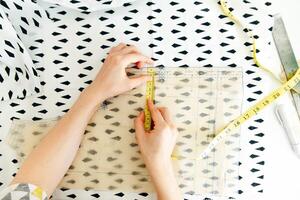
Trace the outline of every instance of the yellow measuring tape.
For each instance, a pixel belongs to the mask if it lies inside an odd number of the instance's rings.
[[[252,41],[252,54],[254,62],[259,68],[265,71],[271,75],[275,80],[281,83],[284,83],[274,75],[272,71],[262,65],[259,61],[257,57],[257,49],[256,40],[252,31],[252,30],[245,26],[238,18],[233,15],[228,6],[225,0],[220,0],[221,8],[224,14],[237,24],[239,26],[246,30],[246,32],[248,36]]]
[[[155,90],[154,85],[155,81],[154,76],[155,78],[155,72],[154,68],[147,68],[147,74],[151,76],[151,80],[146,82],[146,102],[144,111],[145,115],[145,119],[144,126],[146,131],[152,130],[151,129],[151,114],[148,108],[148,99],[153,101],[154,99]]]
[[[251,107],[240,116],[227,125],[224,129],[220,131],[217,135],[210,143],[206,148],[201,154],[202,159],[203,158],[207,157],[210,151],[221,141],[230,133],[235,129],[242,125],[243,123],[255,115],[278,98],[284,94],[289,91],[295,86],[297,85],[300,80],[300,68],[299,68],[294,76],[288,81],[275,90],[270,93],[265,97],[253,106]]]
[[[257,103],[251,107],[241,115],[227,125],[227,126],[220,130],[216,136],[210,143],[206,148],[200,155],[200,156],[196,158],[191,159],[199,159],[208,157],[208,155],[217,145],[220,142],[231,133],[252,117],[256,115],[267,106],[284,94],[289,91],[300,82],[300,67],[291,79],[290,78],[287,82],[283,83],[280,87],[274,90]],[[255,64],[260,68],[266,71],[276,80],[281,82],[271,71],[266,68],[258,61],[256,53],[257,49],[256,48],[256,43],[252,31],[246,28],[250,38],[252,39],[253,43],[252,51]],[[146,99],[154,99],[154,82],[155,70],[152,68],[148,68],[147,73],[152,76],[152,81],[147,82],[146,91]],[[233,15],[226,4],[225,0],[220,0],[221,7],[226,16],[227,16],[234,21],[239,25],[244,28],[243,24]],[[151,116],[146,105],[145,112],[145,129],[151,130]],[[173,159],[176,159],[176,156],[172,156]]]

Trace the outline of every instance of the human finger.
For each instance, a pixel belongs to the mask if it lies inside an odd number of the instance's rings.
[[[116,46],[111,48],[110,53],[111,53],[122,50],[122,49],[126,47],[126,44],[125,43],[121,43]]]
[[[123,54],[136,53],[140,53],[136,46],[132,45],[128,46],[127,46],[123,48],[123,49],[119,52]]]
[[[142,133],[143,135],[145,131],[144,126],[144,114],[142,111],[136,118],[134,121],[136,136],[139,139],[141,136]]]
[[[139,53],[131,53],[126,55],[125,55],[123,60],[124,64],[125,67],[132,63],[142,62],[144,63],[153,64],[153,60],[150,58],[146,56]]]
[[[150,81],[152,77],[148,75],[140,75],[140,76],[129,78],[130,83],[130,87],[131,89],[139,86],[147,82],[148,81]]]
[[[151,117],[154,123],[154,125],[157,124],[164,122],[164,120],[161,114],[158,110],[154,105],[152,100],[148,99],[147,101],[149,112],[150,110]]]

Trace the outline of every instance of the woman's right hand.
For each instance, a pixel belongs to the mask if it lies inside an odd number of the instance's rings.
[[[176,128],[173,122],[172,123],[171,115],[168,109],[164,107],[155,107],[152,101],[148,101],[148,106],[154,125],[153,130],[145,131],[144,126],[144,112],[141,112],[135,121],[136,138],[140,148],[141,153],[146,164],[149,169],[156,168],[163,164],[167,164],[171,162],[171,155],[175,146],[178,133]]]
[[[148,107],[150,111],[154,126],[153,130],[149,131],[145,131],[144,127],[144,123],[145,117],[143,112],[136,118],[135,123],[135,128],[137,141],[143,158],[150,175],[158,196],[158,200],[181,200],[182,196],[179,189],[173,169],[171,159],[171,155],[173,150],[176,143],[176,139],[178,134],[177,130],[173,122],[172,122],[170,113],[168,109],[163,107],[158,108],[154,106],[152,101],[148,101]]]

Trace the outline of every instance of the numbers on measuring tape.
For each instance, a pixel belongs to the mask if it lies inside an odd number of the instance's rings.
[[[265,100],[263,103],[264,106],[266,106],[271,102],[269,100]]]
[[[244,120],[250,119],[248,118],[250,117],[249,113],[247,113],[243,116]]]
[[[209,153],[218,143],[235,129],[242,125],[245,122],[258,113],[263,109],[274,101],[285,93],[289,91],[300,82],[300,69],[299,67],[294,76],[290,78],[287,82],[283,83],[279,80],[282,84],[280,87],[269,94],[264,98],[245,112],[240,116],[232,122],[227,125],[224,129],[220,131],[216,138],[214,138],[205,150],[201,153],[200,158],[207,158]],[[253,58],[257,66],[270,74],[274,79],[278,80],[274,74],[269,70],[263,66],[261,64],[257,58],[256,51],[256,41],[253,34],[251,30],[244,26],[231,12],[225,0],[220,0],[221,7],[225,15],[235,22],[244,29],[247,30],[247,34],[249,35],[253,42],[252,48]]]
[[[215,134],[216,136],[211,140],[209,144],[204,151],[199,154],[201,155],[194,158],[188,158],[193,159],[207,158],[210,152],[226,137],[248,120],[252,117],[256,115],[262,110],[281,96],[286,92],[290,90],[296,85],[297,85],[300,79],[300,69],[298,69],[297,73],[289,80],[278,88],[270,93],[265,97],[253,106],[247,110],[240,116],[231,122],[225,127],[220,131]],[[151,76],[151,80],[147,82],[146,87],[146,100],[150,99],[154,101],[155,85],[155,78],[154,80],[155,75],[160,78],[165,80],[168,74],[165,69],[158,71],[154,70],[154,68],[149,68],[151,69],[147,69],[147,73]],[[151,115],[146,102],[145,111],[145,123],[144,125],[146,130],[151,130]],[[182,159],[177,156],[173,156],[173,159]]]
[[[235,120],[227,125],[224,129],[220,131],[216,138],[214,138],[205,150],[200,154],[200,158],[207,158],[211,149],[215,147],[218,143],[235,129],[239,127],[245,122],[252,117],[257,114],[268,105],[284,94],[290,90],[284,90],[285,88],[289,88],[291,89],[296,85],[298,84],[300,75],[300,68],[299,68],[296,74],[288,81],[272,92],[252,107],[245,112]],[[298,82],[296,81],[294,80],[298,80]]]
[[[277,99],[280,95],[281,94],[277,92],[273,95],[274,99]]]
[[[238,127],[240,124],[239,120],[238,122],[237,120],[234,124],[234,127]]]
[[[154,68],[147,68],[147,74],[151,76],[151,80],[147,81],[146,86],[146,98],[145,107],[144,111],[145,117],[144,127],[146,131],[150,131],[151,129],[152,122],[151,118],[151,114],[148,108],[148,99],[150,100],[154,100],[154,80],[155,72]]]

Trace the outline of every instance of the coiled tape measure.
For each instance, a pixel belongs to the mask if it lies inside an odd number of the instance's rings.
[[[281,86],[274,90],[257,103],[252,106],[241,115],[228,124],[228,125],[219,131],[218,133],[202,153],[198,157],[193,159],[200,159],[207,158],[209,154],[217,145],[220,142],[230,134],[234,130],[240,127],[244,123],[251,118],[256,115],[265,108],[281,96],[288,92],[296,86],[300,81],[300,69],[299,67],[292,77],[286,82],[281,85]],[[148,68],[147,73],[153,78],[147,82],[146,87],[146,99],[154,99],[154,95],[155,91],[154,84],[155,80],[154,78],[156,73],[154,68]],[[251,30],[246,27],[248,36],[252,39],[253,44],[252,48],[253,58],[256,65],[260,68],[272,75],[272,77],[281,82],[271,71],[261,65],[257,58],[256,53],[256,43]],[[220,0],[222,10],[223,10],[224,14],[237,23],[241,27],[245,28],[241,22],[233,15],[226,4],[225,0]],[[145,129],[150,131],[151,127],[151,115],[149,111],[146,102],[145,113]]]

